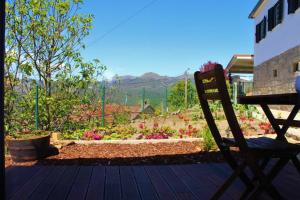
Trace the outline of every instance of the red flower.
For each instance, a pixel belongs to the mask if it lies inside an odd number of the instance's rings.
[[[247,117],[243,116],[241,116],[240,119],[243,123],[244,122],[247,120]]]
[[[140,129],[144,129],[145,127],[144,123],[140,123],[139,126]]]

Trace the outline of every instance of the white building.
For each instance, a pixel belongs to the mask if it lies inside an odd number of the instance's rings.
[[[274,93],[279,93],[294,92],[294,83],[296,72],[300,71],[300,0],[260,0],[249,16],[249,18],[254,19],[255,23],[254,67],[254,83],[255,93],[259,94]]]

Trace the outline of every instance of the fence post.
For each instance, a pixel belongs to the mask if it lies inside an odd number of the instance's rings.
[[[233,100],[234,104],[237,104],[237,91],[238,93],[237,89],[238,91],[237,82],[234,82],[233,85]]]
[[[39,128],[39,84],[37,80],[36,86],[36,90],[35,105],[35,127],[37,131]]]
[[[128,98],[128,93],[126,93],[125,98],[125,106],[127,106]]]
[[[105,86],[105,82],[103,82],[102,91],[102,127],[106,126],[105,125],[105,94],[106,90]]]
[[[142,112],[144,112],[145,104],[145,87],[143,87],[142,94]]]
[[[166,86],[165,91],[165,111],[167,114],[168,110],[168,89]]]

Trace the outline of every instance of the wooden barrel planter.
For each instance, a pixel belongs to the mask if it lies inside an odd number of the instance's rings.
[[[13,161],[17,162],[21,162],[32,161],[40,159],[46,157],[49,153],[50,138],[50,134],[49,135],[28,139],[13,139],[11,138],[7,140],[8,149],[11,155]]]

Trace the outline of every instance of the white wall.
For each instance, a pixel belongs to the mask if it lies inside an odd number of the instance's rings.
[[[283,22],[275,27],[272,31],[268,31],[265,39],[261,40],[258,44],[255,42],[254,51],[254,64],[255,66],[259,65],[268,60],[296,46],[300,45],[300,8],[293,14],[288,14],[288,4],[287,0],[283,0],[285,1],[284,6],[284,13]],[[274,5],[275,5],[278,0],[268,0],[268,2],[261,13],[255,18],[255,25],[257,24],[264,18],[264,16],[268,17],[268,10]]]

